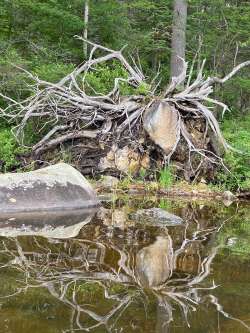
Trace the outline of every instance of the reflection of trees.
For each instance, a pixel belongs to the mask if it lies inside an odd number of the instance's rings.
[[[157,332],[167,332],[168,324],[174,320],[173,310],[178,306],[188,326],[188,313],[195,310],[201,303],[208,302],[215,306],[216,310],[225,316],[231,318],[223,309],[218,300],[211,293],[216,286],[206,287],[203,283],[210,273],[211,265],[219,247],[214,245],[211,241],[222,226],[204,228],[197,220],[194,224],[190,218],[185,227],[180,230],[182,240],[175,243],[171,230],[161,230],[153,242],[147,241],[142,247],[138,241],[139,230],[133,230],[129,246],[110,234],[110,229],[99,225],[88,226],[85,236],[83,228],[80,239],[58,240],[47,240],[36,237],[6,239],[2,240],[0,253],[1,263],[0,271],[4,269],[16,273],[17,277],[15,288],[11,293],[7,290],[1,296],[2,300],[34,288],[46,288],[51,295],[71,309],[72,313],[70,326],[67,332],[92,330],[103,325],[108,332],[114,332],[119,320],[125,316],[126,311],[131,305],[139,300],[146,303],[149,292],[157,299]],[[101,304],[97,311],[84,299],[85,287],[89,285],[96,289],[97,294],[102,294],[108,305]]]

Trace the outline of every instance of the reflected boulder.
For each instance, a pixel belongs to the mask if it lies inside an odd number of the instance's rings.
[[[158,236],[155,242],[149,246],[145,247],[138,252],[136,258],[136,271],[137,277],[139,281],[142,286],[150,288],[155,287],[163,283],[171,277],[174,263],[174,254],[172,244],[172,240],[170,236],[162,237],[164,236]]]
[[[182,225],[184,220],[180,217],[176,215],[170,213],[163,209],[159,208],[152,208],[150,209],[142,209],[131,215],[131,219],[132,218],[138,222],[147,223],[158,226],[175,226]]]
[[[82,228],[91,221],[97,209],[93,208],[84,208],[86,209],[65,210],[45,211],[10,213],[5,213],[0,215],[0,236],[5,237],[30,236],[40,236],[48,238],[53,238],[64,239],[76,237]]]

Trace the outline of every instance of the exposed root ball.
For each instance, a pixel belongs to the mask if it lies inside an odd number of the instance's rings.
[[[125,82],[136,89],[146,82],[141,67],[133,62],[133,66],[126,60],[121,51],[115,51],[85,40],[83,40],[92,46],[89,59],[56,84],[44,81],[22,69],[34,83],[32,87],[33,92],[30,97],[20,102],[0,94],[7,102],[7,107],[0,110],[0,116],[17,125],[13,127],[13,133],[20,144],[25,146],[25,130],[30,122],[36,123],[37,133],[43,133],[42,138],[31,147],[32,152],[37,158],[43,153],[63,144],[68,141],[79,143],[78,139],[85,139],[96,146],[95,154],[101,156],[106,151],[110,151],[113,144],[118,144],[121,148],[126,145],[143,152],[148,147],[141,143],[145,141],[145,130],[151,139],[151,144],[160,148],[162,152],[162,160],[168,163],[178,150],[178,146],[184,142],[188,152],[188,161],[195,175],[199,172],[200,166],[206,159],[211,163],[223,164],[222,158],[218,154],[215,145],[210,143],[216,139],[219,145],[226,149],[230,148],[223,138],[217,121],[212,112],[212,106],[220,106],[223,113],[229,108],[221,102],[209,97],[213,92],[213,85],[217,83],[224,83],[245,66],[250,65],[250,60],[234,68],[232,72],[222,79],[203,76],[204,60],[196,78],[192,79],[192,65],[189,74],[187,74],[188,64],[184,62],[183,71],[178,77],[174,77],[165,91],[156,96],[155,92],[160,83],[155,79],[146,85],[149,87],[148,95],[131,96],[123,97],[120,91],[120,83]],[[97,94],[91,96],[87,94],[86,85],[86,75],[97,65],[112,60],[119,61],[127,73],[127,78],[115,78],[113,88],[107,95]],[[198,165],[194,168],[192,164],[192,157],[194,153],[200,156]],[[202,131],[194,128],[203,125]],[[103,56],[95,57],[96,51]]]

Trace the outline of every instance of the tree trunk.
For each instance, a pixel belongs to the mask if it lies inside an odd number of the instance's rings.
[[[88,29],[89,13],[89,0],[85,0],[84,15],[84,29],[83,36],[85,40],[88,39]],[[88,45],[85,41],[84,46],[84,55],[87,60],[88,52]]]
[[[174,0],[174,7],[173,20],[172,29],[171,52],[171,66],[170,70],[171,78],[178,76],[182,72],[183,66],[183,61],[179,58],[185,59],[186,37],[187,10],[187,0]]]

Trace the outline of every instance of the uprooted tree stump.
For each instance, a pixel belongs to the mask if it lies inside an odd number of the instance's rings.
[[[110,170],[125,173],[137,173],[141,167],[148,169],[154,165],[160,167],[165,163],[169,163],[171,159],[176,162],[177,167],[187,179],[195,179],[202,173],[205,167],[207,174],[214,165],[223,165],[222,157],[218,153],[218,144],[226,150],[231,148],[224,139],[217,121],[212,111],[213,106],[221,106],[223,114],[228,108],[225,104],[210,97],[213,92],[213,86],[218,83],[223,84],[245,66],[250,65],[250,60],[235,67],[230,74],[221,79],[214,77],[204,77],[203,72],[205,60],[199,70],[197,77],[193,79],[193,64],[187,75],[188,64],[183,61],[183,71],[178,77],[174,77],[166,90],[156,94],[159,84],[159,72],[149,85],[147,96],[143,95],[121,96],[120,84],[125,82],[130,86],[136,88],[147,82],[141,68],[133,60],[133,66],[126,60],[121,51],[115,51],[77,37],[91,45],[92,49],[88,60],[55,84],[41,80],[32,74],[22,69],[33,82],[31,96],[24,100],[17,101],[0,93],[1,97],[7,101],[7,107],[1,110],[0,116],[16,124],[13,128],[13,132],[20,145],[25,145],[25,139],[26,129],[31,122],[35,124],[37,132],[43,133],[42,138],[31,147],[31,155],[36,160],[46,159],[46,154],[55,149],[70,142],[72,153],[76,154],[81,164],[80,168],[83,173],[98,173]],[[127,73],[127,78],[115,78],[112,91],[105,95],[96,93],[91,96],[87,93],[86,74],[94,69],[96,65],[113,60],[119,61]],[[95,57],[96,51],[104,55]]]

